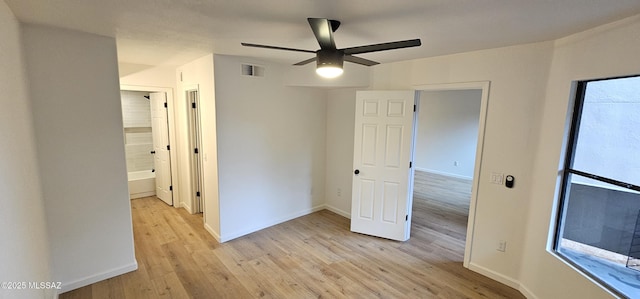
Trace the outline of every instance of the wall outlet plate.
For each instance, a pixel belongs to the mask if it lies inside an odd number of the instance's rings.
[[[507,242],[505,241],[500,241],[498,244],[497,250],[502,252],[506,252],[506,250]]]

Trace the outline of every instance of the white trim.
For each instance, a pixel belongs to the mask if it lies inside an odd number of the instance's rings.
[[[137,270],[138,266],[137,261],[133,260],[135,261],[131,264],[130,264],[99,273],[89,276],[67,283],[63,283],[58,293],[59,294],[63,293],[83,287],[91,284],[111,278],[120,275]]]
[[[538,299],[538,297],[524,285],[522,284],[520,284],[519,288],[517,288],[526,298],[531,299]]]
[[[471,177],[455,174],[440,171],[418,167],[413,168],[417,171],[425,172],[439,175],[444,176],[460,179],[471,180],[469,181],[473,180],[473,177]]]
[[[195,214],[192,209],[191,206],[187,205],[188,204],[184,202],[180,202],[179,205],[179,207],[183,208],[190,214]]]
[[[578,274],[583,278],[587,280],[609,294],[614,297],[619,298],[619,296],[610,290],[610,288],[606,286],[602,283],[600,281],[596,280],[589,275],[587,275],[586,271],[578,268],[572,264],[568,262],[565,258],[561,257],[558,253],[553,250],[548,248],[547,253],[551,255],[557,261],[558,261],[569,268],[573,271]]]
[[[484,267],[478,265],[474,263],[470,263],[468,268],[473,271],[506,285],[510,287],[518,290],[521,286],[520,282],[514,279]]]
[[[130,199],[134,199],[147,197],[154,196],[156,195],[155,191],[150,191],[148,192],[142,192],[130,194]]]
[[[318,205],[318,206],[308,209],[293,213],[285,217],[268,222],[255,226],[251,228],[220,236],[220,242],[222,243],[241,237],[260,230],[303,216],[325,209],[325,205]]]
[[[450,83],[432,84],[418,85],[414,85],[413,88],[418,91],[437,91],[460,90],[465,90],[480,89],[484,90],[489,88],[490,81],[472,81],[470,82],[462,82]]]
[[[214,229],[210,227],[208,223],[205,223],[204,226],[205,230],[211,234],[218,243],[222,243],[221,241],[221,237],[216,233]]]
[[[350,213],[343,210],[337,208],[333,206],[325,204],[324,207],[324,209],[328,210],[346,218],[349,219],[351,218],[351,214]]]
[[[199,153],[205,153],[202,136],[201,107],[201,93],[199,88],[199,84],[182,84],[182,94],[184,97],[184,102],[187,106],[187,122],[189,122],[186,133],[189,137],[187,142],[189,147],[190,147],[192,134],[191,129],[191,121],[196,122],[196,136],[198,143]],[[205,213],[206,188],[204,182],[204,166],[202,154],[196,157],[199,165],[198,174],[198,180],[199,190],[193,190],[193,179],[192,175],[193,159],[191,149],[189,148],[189,163],[188,167],[189,171],[189,189],[190,206],[188,210],[190,214],[201,213]],[[196,96],[194,100],[196,104],[195,112],[190,108],[191,104],[187,102],[188,100],[187,93],[195,90]],[[198,206],[197,197],[191,196],[197,192],[195,191],[200,191],[200,206]]]
[[[473,239],[475,232],[475,221],[479,186],[480,182],[480,176],[482,164],[482,158],[484,146],[484,141],[488,108],[490,81],[478,81],[476,82],[468,82],[422,85],[414,85],[414,90],[426,91],[461,90],[478,89],[482,89],[481,109],[479,117],[478,136],[471,196],[468,220],[467,231],[464,255],[463,266],[469,268],[471,264]]]

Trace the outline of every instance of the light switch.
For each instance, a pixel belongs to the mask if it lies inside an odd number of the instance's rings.
[[[491,176],[491,183],[496,184],[502,185],[503,183],[504,178],[504,174],[500,173],[492,173]]]

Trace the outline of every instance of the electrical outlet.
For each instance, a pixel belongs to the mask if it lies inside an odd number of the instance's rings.
[[[337,192],[336,193],[338,197],[341,197],[341,192],[342,192],[341,188],[337,188]]]
[[[459,167],[459,162],[458,161],[454,161],[453,164],[453,165],[457,167],[458,165]]]
[[[507,242],[503,240],[502,240],[498,243],[497,250],[502,252],[506,252],[506,250]]]

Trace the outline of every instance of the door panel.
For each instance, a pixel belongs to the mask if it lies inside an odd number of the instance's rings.
[[[385,158],[385,167],[400,168],[401,164],[403,145],[403,131],[404,127],[400,125],[388,125],[386,129]]]
[[[155,154],[154,163],[156,178],[156,196],[169,205],[173,205],[173,200],[171,188],[171,175],[170,154],[167,148],[169,144],[168,133],[168,121],[167,112],[165,107],[166,99],[166,94],[160,91],[155,93],[150,93],[151,106],[152,128],[153,141]]]
[[[358,91],[356,98],[356,111],[354,149],[354,164],[351,225],[351,231],[402,241],[409,239],[410,223],[408,217],[411,201],[410,197],[412,184],[410,184],[412,173],[410,166],[413,144],[413,110],[415,99],[415,91]]]

